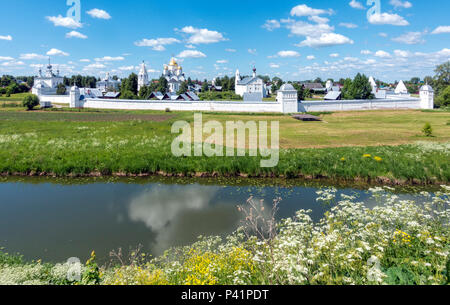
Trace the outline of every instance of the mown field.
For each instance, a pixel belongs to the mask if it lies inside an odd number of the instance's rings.
[[[450,112],[390,111],[351,112],[321,114],[322,122],[302,122],[285,115],[263,115],[208,113],[203,114],[203,121],[215,120],[224,123],[228,121],[280,121],[280,161],[276,168],[260,168],[260,158],[246,157],[174,157],[171,152],[171,143],[176,136],[170,133],[172,125],[177,120],[193,121],[193,113],[182,112],[130,111],[77,111],[65,109],[60,110],[27,112],[20,108],[0,108],[0,173],[7,175],[44,175],[67,176],[100,175],[149,175],[153,174],[178,175],[265,176],[323,178],[391,183],[448,183],[450,179],[449,157],[450,151]],[[421,130],[428,121],[433,127],[433,137],[423,137]]]

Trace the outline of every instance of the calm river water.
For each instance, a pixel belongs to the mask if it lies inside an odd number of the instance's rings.
[[[4,247],[9,253],[21,253],[27,260],[38,259],[49,262],[63,262],[72,257],[77,257],[84,261],[88,258],[92,250],[95,250],[99,259],[105,262],[109,259],[109,251],[120,248],[134,249],[141,245],[146,252],[157,256],[170,247],[187,245],[195,241],[199,235],[223,235],[233,232],[240,224],[241,216],[236,207],[245,203],[250,196],[264,200],[269,207],[274,198],[282,197],[278,218],[292,217],[298,209],[311,209],[313,218],[319,220],[328,207],[316,202],[316,191],[320,188],[318,184],[294,181],[289,185],[277,186],[279,182],[253,180],[249,181],[188,180],[154,178],[150,179],[133,179],[95,180],[7,179],[0,181],[0,247]],[[369,196],[363,187],[339,186],[339,192],[349,194],[358,193],[363,201]],[[401,196],[409,197],[406,192]]]

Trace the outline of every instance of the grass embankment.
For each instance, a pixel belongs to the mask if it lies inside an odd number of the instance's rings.
[[[280,121],[280,162],[276,168],[260,168],[260,158],[244,157],[193,157],[179,158],[172,156],[171,145],[175,136],[170,133],[172,124],[179,120],[193,121],[193,113],[170,113],[142,111],[64,111],[26,112],[7,108],[0,112],[0,173],[7,175],[45,175],[68,176],[111,175],[150,175],[155,174],[189,176],[235,176],[288,177],[325,178],[382,182],[387,183],[448,183],[450,179],[449,149],[450,133],[449,112],[391,111],[335,113],[322,115],[323,122],[301,122],[284,115],[204,114],[203,121],[214,120],[224,123],[228,121],[249,120]],[[421,130],[426,122],[432,123],[434,137],[422,137]]]
[[[272,215],[266,214],[271,208],[249,199],[249,204],[240,208],[247,216],[247,220],[237,232],[223,240],[219,238],[206,238],[189,247],[171,249],[159,258],[152,258],[138,252],[131,253],[131,257],[123,257],[116,251],[115,259],[107,268],[96,265],[94,253],[85,265],[61,264],[55,265],[38,262],[26,263],[21,258],[0,252],[0,284],[44,285],[49,284],[63,285],[84,284],[121,285],[292,285],[446,285],[450,284],[450,226],[450,187],[444,187],[442,191],[434,194],[422,193],[419,205],[412,201],[402,200],[380,188],[372,189],[373,195],[369,202],[378,201],[379,207],[368,208],[355,197],[347,195],[335,199],[335,189],[318,192],[320,202],[336,205],[317,223],[312,222],[308,211],[301,210],[292,218],[284,220],[276,224]],[[74,275],[76,269],[80,270],[80,278],[67,278],[68,274]],[[254,236],[256,221],[260,234]]]

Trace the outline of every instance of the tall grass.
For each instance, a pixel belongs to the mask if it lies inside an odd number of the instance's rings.
[[[127,114],[98,112],[94,113],[36,113],[0,112],[0,173],[11,175],[38,175],[71,176],[96,175],[151,175],[156,174],[190,176],[202,174],[206,175],[292,178],[296,177],[375,181],[394,183],[448,183],[450,179],[449,159],[450,155],[450,144],[423,143],[395,146],[358,147],[342,147],[315,149],[281,149],[279,164],[273,168],[260,168],[261,157],[193,157],[177,158],[171,154],[171,144],[175,136],[170,133],[172,123],[181,117],[168,114]]]

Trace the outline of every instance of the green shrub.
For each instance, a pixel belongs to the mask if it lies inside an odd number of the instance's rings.
[[[27,108],[28,110],[32,110],[34,107],[38,106],[40,101],[39,100],[38,96],[37,96],[33,94],[28,94],[30,95],[26,95],[23,101],[23,106]]]
[[[430,124],[431,123],[426,123],[422,130],[423,134],[427,137],[432,137],[433,135],[433,130]]]

